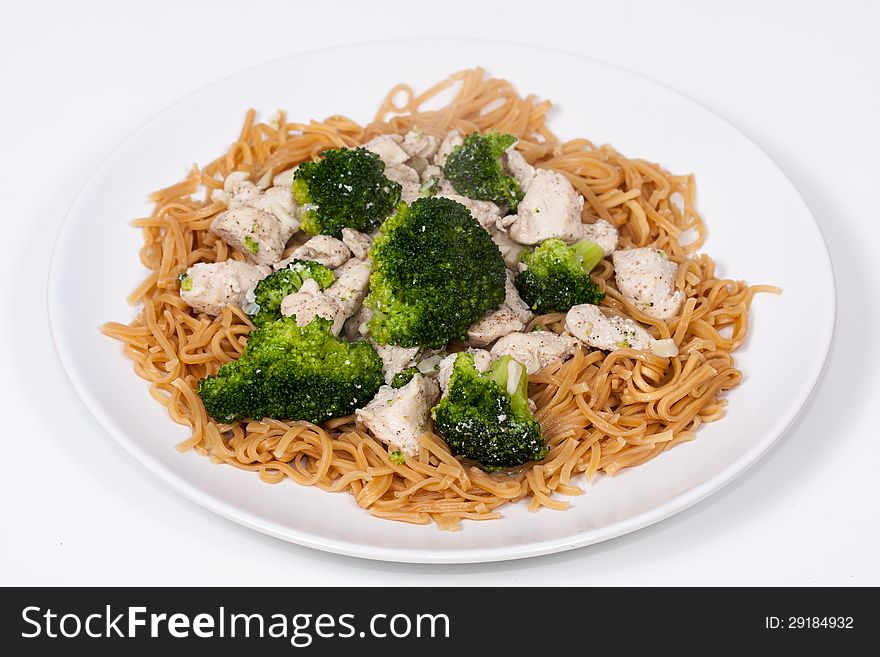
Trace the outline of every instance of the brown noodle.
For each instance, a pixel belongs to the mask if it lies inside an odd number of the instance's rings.
[[[194,166],[184,181],[151,194],[154,213],[133,223],[144,231],[140,260],[152,272],[128,299],[143,308],[131,324],[106,323],[102,332],[122,341],[137,374],[149,382],[152,396],[167,407],[172,420],[191,428],[191,437],[177,446],[180,451],[194,449],[215,461],[258,472],[263,481],[276,484],[288,477],[298,483],[353,494],[358,505],[383,518],[422,524],[434,521],[443,529],[457,529],[461,519],[498,519],[500,506],[529,497],[529,509],[565,509],[568,503],[557,496],[582,494],[572,478],[583,472],[587,478],[643,463],[674,445],[692,439],[700,424],[722,418],[726,402],[720,396],[742,380],[731,355],[745,338],[752,296],[777,289],[717,277],[711,257],[693,254],[705,242],[705,225],[696,210],[694,176],[672,174],[646,160],[628,159],[609,146],[597,147],[583,138],[561,143],[544,123],[552,104],[519,95],[508,81],[486,77],[482,69],[458,72],[419,95],[408,85],[394,86],[367,127],[334,115],[322,122],[290,123],[282,112],[269,123],[255,123],[255,111],[249,110],[237,141],[223,155],[200,170]],[[562,172],[585,198],[584,221],[604,218],[620,228],[620,247],[658,246],[679,264],[676,285],[688,295],[681,317],[665,323],[647,316],[626,302],[616,290],[610,264],[605,260],[593,273],[607,293],[603,306],[639,320],[656,338],[673,338],[681,351],[679,357],[665,358],[630,349],[607,353],[583,348],[567,361],[553,363],[531,379],[530,390],[550,451],[544,461],[507,473],[488,474],[455,458],[438,435],[424,434],[420,454],[398,466],[389,459],[389,449],[346,417],[317,426],[307,422],[268,420],[223,425],[208,418],[196,391],[198,381],[242,353],[252,326],[244,312],[229,306],[218,318],[194,314],[178,295],[176,276],[193,264],[244,258],[207,230],[213,217],[225,207],[210,200],[210,190],[222,187],[223,179],[234,170],[248,171],[253,181],[316,157],[327,148],[358,145],[381,133],[403,133],[415,126],[439,137],[455,127],[466,133],[491,128],[518,136],[520,150],[532,164]],[[562,313],[534,319],[557,332],[562,331]],[[444,91],[455,98],[443,108],[426,109]]]

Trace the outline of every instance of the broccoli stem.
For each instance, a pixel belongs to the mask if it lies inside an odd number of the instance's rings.
[[[496,382],[503,390],[507,391],[509,379],[512,373],[515,373],[519,378],[512,396],[526,400],[528,396],[528,377],[523,366],[512,357],[508,355],[504,355],[492,364],[483,376]],[[515,363],[516,367],[511,367],[511,363]]]
[[[573,244],[571,247],[580,258],[582,266],[585,272],[589,273],[604,257],[604,251],[601,246],[589,240],[585,240]]]

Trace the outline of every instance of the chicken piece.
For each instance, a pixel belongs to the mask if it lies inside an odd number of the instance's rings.
[[[181,279],[180,295],[183,301],[196,310],[214,316],[221,314],[227,305],[242,307],[246,302],[245,295],[260,280],[270,273],[270,268],[230,259],[222,262],[214,263],[197,263],[190,267]]]
[[[386,168],[399,164],[405,163],[411,157],[401,148],[402,136],[394,134],[376,136],[362,146],[368,150],[377,154],[385,164]]]
[[[498,310],[492,312],[469,328],[467,344],[482,347],[490,344],[499,338],[514,332],[521,331],[525,328],[527,322],[522,321],[514,310],[504,303]]]
[[[372,310],[363,305],[360,309],[345,321],[342,332],[343,337],[349,341],[353,341],[369,335],[369,329],[367,324],[372,317]]]
[[[524,246],[512,240],[507,232],[496,228],[490,232],[493,240],[499,248],[501,254],[506,266],[514,272],[518,272],[520,262],[519,258]]]
[[[471,214],[480,224],[484,228],[491,231],[501,217],[501,212],[499,206],[490,201],[477,200],[468,198],[457,193],[449,182],[441,177],[440,190],[436,195],[437,197],[450,199],[463,205],[469,210]]]
[[[437,153],[440,143],[439,139],[418,129],[412,129],[405,134],[400,145],[401,149],[411,158],[420,157],[418,158],[430,159]]]
[[[599,245],[603,250],[606,256],[612,254],[617,248],[619,234],[617,228],[609,222],[603,219],[599,219],[593,223],[582,224],[581,235],[578,241],[583,240],[589,240]]]
[[[367,260],[370,250],[372,246],[373,240],[371,236],[348,227],[342,228],[342,241],[349,249],[354,257],[361,260]]]
[[[307,326],[317,315],[333,322],[331,329],[334,335],[339,335],[345,319],[345,315],[339,301],[335,298],[321,292],[317,282],[313,279],[306,279],[302,284],[299,290],[285,297],[281,304],[281,314],[288,317],[295,316],[297,326]]]
[[[417,157],[411,157],[408,161],[407,159],[406,165],[415,170],[421,179],[424,172],[428,167],[432,167],[435,165],[430,165],[428,160],[422,157],[415,156]]]
[[[441,388],[445,394],[448,389],[452,374],[455,361],[458,355],[457,351],[446,356],[439,362],[437,379]],[[473,355],[475,367],[479,372],[485,372],[488,368],[492,359],[491,355],[487,350],[470,348],[465,351]]]
[[[211,199],[227,204],[227,211],[219,214],[211,225],[211,230],[230,244],[246,253],[249,259],[260,264],[271,264],[278,259],[288,240],[299,227],[299,222],[295,217],[295,204],[290,187],[279,186],[262,191],[260,186],[251,182],[246,172],[234,171],[227,176],[222,190],[212,190]],[[267,219],[267,215],[274,218],[281,225],[276,227]],[[268,175],[260,181],[268,183]]]
[[[222,212],[211,222],[210,230],[230,245],[242,251],[248,259],[260,265],[271,265],[279,260],[287,242],[293,233],[292,226],[283,224],[275,216],[251,206],[244,206]]]
[[[286,187],[291,188],[297,167],[293,167],[274,176],[272,180],[272,185],[275,186]]]
[[[419,436],[430,430],[430,409],[436,401],[439,394],[437,383],[431,379],[422,375],[415,375],[407,384],[399,389],[395,389],[388,385],[381,386],[375,397],[364,408],[354,411],[357,421],[368,428],[377,439],[385,443],[396,447],[410,456],[417,456],[419,451]]]
[[[250,206],[272,215],[282,224],[284,230],[292,234],[298,230],[300,223],[296,216],[296,206],[290,186],[273,186],[262,192],[258,198],[251,202]]]
[[[535,167],[528,163],[522,154],[516,150],[514,144],[507,149],[502,157],[502,165],[506,170],[518,183],[523,192],[527,191],[536,172]]]
[[[246,206],[259,197],[260,191],[258,187],[249,180],[249,173],[241,171],[235,171],[227,175],[224,181],[223,188],[212,190],[211,195],[212,200],[224,203],[228,209],[234,209]]]
[[[428,355],[420,359],[416,366],[419,371],[420,372],[425,375],[435,377],[438,375],[440,363],[444,357],[438,352],[431,353],[432,350],[427,350]]]
[[[617,287],[626,300],[646,314],[657,319],[666,320],[673,318],[680,313],[685,300],[684,291],[675,291],[674,286],[678,265],[669,259],[663,251],[650,247],[615,251],[612,256]]]
[[[645,329],[629,318],[605,315],[597,306],[590,304],[582,304],[571,308],[566,315],[565,326],[572,335],[589,346],[605,351],[611,351],[628,348],[652,352],[659,356],[673,356],[679,353],[675,344],[671,339],[656,340]]]
[[[570,335],[564,334],[558,335],[551,331],[534,331],[527,333],[516,332],[500,338],[490,350],[493,357],[497,358],[504,355],[509,355],[524,366],[528,375],[535,374],[557,359],[566,359],[573,355],[574,351],[580,344],[578,340]]]
[[[432,164],[428,164],[425,168],[420,174],[421,179],[423,182],[427,182],[433,178],[437,180],[438,185],[443,178],[442,169],[438,166]]]
[[[406,348],[394,345],[381,345],[371,340],[372,346],[383,362],[383,372],[386,384],[390,384],[396,374],[409,367],[413,364],[420,349],[418,346],[409,348]]]
[[[451,130],[441,141],[434,159],[433,163],[441,168],[445,166],[447,157],[452,151],[456,147],[463,143],[463,135],[457,130]]]
[[[408,204],[410,204],[420,196],[421,180],[416,170],[404,164],[387,165],[383,174],[390,180],[401,184],[401,200]]]
[[[360,309],[368,289],[371,266],[370,262],[356,259],[351,259],[335,270],[336,280],[323,292],[328,296],[338,301],[344,315],[343,319],[351,316]]]
[[[559,238],[568,243],[572,243],[580,239],[582,234],[581,214],[584,202],[583,197],[579,195],[565,176],[560,173],[544,169],[537,169],[523,200],[518,205],[517,218],[510,227],[509,231],[512,239],[522,244],[537,244],[551,238]]]
[[[475,346],[485,346],[498,339],[513,332],[522,331],[534,315],[527,305],[522,301],[514,284],[514,273],[508,269],[505,284],[505,300],[500,308],[490,313],[469,328],[468,333],[468,344]]]
[[[290,257],[274,265],[276,270],[286,267],[292,259],[296,259],[314,261],[327,267],[333,269],[340,267],[350,259],[351,251],[341,240],[325,235],[317,235],[295,249]]]

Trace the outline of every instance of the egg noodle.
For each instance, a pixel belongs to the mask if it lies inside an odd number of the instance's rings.
[[[364,127],[343,116],[332,116],[321,122],[295,123],[281,111],[268,123],[256,123],[254,110],[248,112],[239,137],[226,153],[201,169],[194,166],[184,181],[151,194],[153,215],[132,222],[144,232],[140,260],[151,272],[128,299],[142,308],[132,324],[106,323],[102,332],[121,341],[139,376],[149,381],[152,396],[167,407],[172,420],[191,429],[191,436],[176,447],[181,451],[193,449],[214,461],[257,472],[265,483],[293,482],[352,494],[357,504],[377,517],[422,524],[434,521],[442,529],[458,529],[461,519],[482,520],[500,518],[499,507],[527,497],[530,510],[567,508],[564,497],[583,494],[577,478],[582,472],[587,480],[645,462],[680,442],[692,440],[699,425],[723,417],[726,401],[720,395],[739,384],[743,375],[734,366],[733,353],[745,339],[753,294],[779,290],[718,277],[711,257],[696,254],[707,233],[695,206],[695,183],[692,175],[675,175],[646,160],[628,159],[609,146],[597,147],[585,138],[562,142],[545,125],[551,102],[520,96],[507,80],[488,78],[482,69],[460,71],[418,95],[409,85],[396,85],[385,98],[372,123]],[[245,258],[208,230],[213,218],[226,207],[210,197],[232,171],[247,171],[255,182],[318,156],[327,148],[357,146],[382,133],[404,133],[415,127],[441,138],[452,128],[467,133],[492,129],[517,136],[519,149],[531,164],[563,173],[586,200],[582,220],[606,219],[620,229],[620,248],[657,246],[679,265],[675,286],[688,296],[680,316],[667,322],[644,315],[617,292],[610,262],[602,261],[592,275],[606,293],[602,307],[638,320],[656,338],[673,338],[681,353],[670,359],[627,348],[606,353],[582,347],[568,361],[557,361],[530,378],[529,391],[550,452],[542,462],[491,475],[453,456],[439,435],[423,434],[419,455],[398,466],[389,459],[389,448],[354,423],[353,416],[331,420],[319,426],[303,421],[265,420],[224,424],[210,420],[196,391],[199,380],[241,355],[253,326],[242,310],[229,306],[217,318],[195,313],[179,298],[177,276],[195,263]],[[553,313],[532,320],[558,333],[563,329],[564,313]],[[455,96],[448,105],[437,109],[438,95]]]

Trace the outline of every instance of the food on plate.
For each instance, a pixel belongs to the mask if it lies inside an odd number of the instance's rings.
[[[327,149],[319,160],[302,163],[295,171],[292,187],[293,198],[298,206],[302,231],[312,235],[320,234],[341,237],[343,228],[350,228],[362,232],[372,232],[390,214],[400,198],[401,188],[399,184],[388,179],[385,174],[385,165],[378,155],[364,148]]]
[[[372,263],[371,288],[365,303],[373,312],[368,327],[376,341],[405,347],[420,346],[439,348],[453,340],[466,338],[468,328],[488,313],[498,308],[505,299],[505,264],[491,237],[463,205],[449,199],[429,197],[416,200],[411,206],[401,205],[395,214],[383,223],[370,253]]]
[[[561,239],[551,238],[543,242],[535,249],[525,249],[520,255],[520,270],[516,277],[515,284],[523,300],[531,309],[539,314],[568,311],[572,306],[586,303],[599,304],[604,298],[605,294],[590,276],[590,272],[603,258],[605,254],[602,248],[594,242],[586,240],[568,246]]]
[[[745,338],[753,295],[778,289],[722,277],[702,248],[707,230],[696,209],[695,179],[579,138],[561,142],[547,125],[550,102],[519,95],[511,84],[477,69],[458,72],[421,94],[402,84],[390,91],[373,121],[363,126],[338,114],[323,121],[293,122],[282,111],[261,124],[250,110],[239,136],[224,154],[152,196],[154,212],[134,222],[144,233],[141,261],[151,272],[129,299],[140,308],[130,325],[109,322],[102,331],[119,340],[156,399],[192,434],[177,447],[256,473],[269,484],[285,480],[351,494],[358,505],[377,517],[456,530],[462,521],[498,519],[505,505],[526,499],[530,509],[564,509],[593,477],[636,466],[695,436],[700,425],[723,417],[727,392],[742,380],[733,355]],[[453,95],[446,107],[436,107],[442,93]]]

